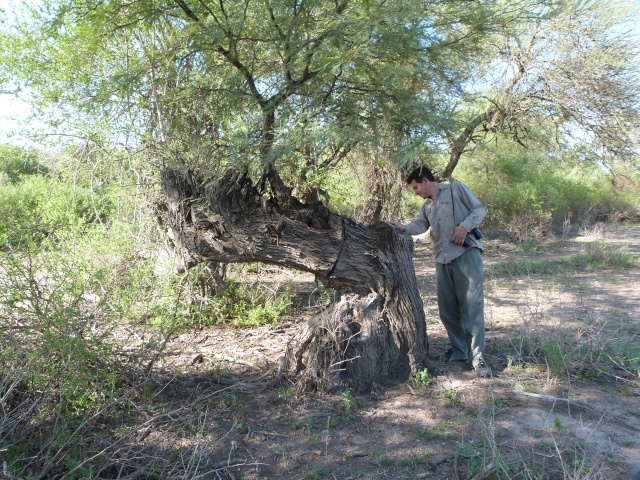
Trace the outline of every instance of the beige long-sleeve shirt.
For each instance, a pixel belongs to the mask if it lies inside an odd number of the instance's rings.
[[[417,235],[425,232],[430,229],[430,234],[433,244],[433,255],[436,262],[446,264],[462,255],[468,248],[450,242],[456,226],[461,225],[468,232],[479,225],[486,215],[486,210],[467,186],[459,182],[454,182],[450,184],[440,184],[438,192],[433,200],[427,200],[421,209],[419,216],[406,225],[406,232],[412,235]],[[470,234],[471,246],[482,250],[482,242]]]

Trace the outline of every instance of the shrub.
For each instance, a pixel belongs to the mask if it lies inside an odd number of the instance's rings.
[[[518,239],[539,238],[551,233],[561,231],[566,223],[576,226],[582,226],[598,221],[625,217],[621,212],[630,212],[636,209],[632,193],[617,191],[608,176],[598,168],[584,166],[571,169],[557,167],[562,160],[546,153],[517,150],[511,152],[480,150],[476,159],[462,166],[459,174],[461,180],[466,182],[481,200],[487,209],[487,216],[483,225]]]
[[[97,194],[86,187],[79,185],[74,185],[37,175],[32,175],[17,183],[0,187],[0,210],[4,213],[0,219],[0,248],[22,248],[32,243],[38,244],[46,238],[65,238],[67,232],[74,232],[98,220],[104,220],[112,209],[110,202],[105,196]]]
[[[160,276],[155,273],[157,266],[153,257],[146,261],[130,259],[128,267],[122,268],[119,283],[114,285],[113,297],[121,316],[129,321],[143,319],[167,332],[196,327],[200,328],[221,324],[229,324],[235,327],[253,327],[277,323],[291,311],[291,284],[287,283],[271,288],[266,288],[257,282],[247,282],[229,279],[216,286],[212,285],[211,276],[203,263],[191,269],[186,274],[179,274],[175,268],[171,271],[163,271]]]
[[[194,312],[194,320],[190,322],[208,326],[223,323],[230,323],[235,327],[255,327],[267,324],[277,323],[290,312],[291,304],[291,291],[289,283],[280,291],[273,291],[248,283],[231,280],[227,280],[227,288],[208,298],[203,299],[203,304],[199,312]]]
[[[5,144],[0,145],[0,178],[4,177],[7,181],[3,182],[0,179],[0,187],[4,183],[14,184],[19,182],[23,177],[38,174],[46,174],[48,170],[46,166],[42,165],[39,161],[37,153],[33,151],[26,150],[16,146]]]

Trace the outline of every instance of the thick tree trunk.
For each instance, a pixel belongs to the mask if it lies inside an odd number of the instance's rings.
[[[220,179],[201,187],[192,175],[165,168],[161,175],[168,206],[167,220],[176,242],[183,250],[189,267],[201,262],[259,262],[279,265],[312,273],[326,286],[339,291],[339,299],[310,320],[290,342],[285,360],[287,373],[298,380],[303,387],[325,390],[341,385],[366,390],[392,379],[403,380],[425,366],[428,358],[428,346],[423,305],[417,286],[412,260],[413,242],[409,236],[400,235],[384,222],[368,228],[330,212],[323,204],[303,205],[289,195],[286,203],[280,194],[278,203],[261,196],[247,177],[229,169]]]

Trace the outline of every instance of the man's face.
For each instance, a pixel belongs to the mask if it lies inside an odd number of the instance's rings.
[[[429,182],[424,178],[422,182],[418,182],[415,180],[411,180],[410,185],[414,194],[419,196],[424,199],[431,197],[430,193]]]

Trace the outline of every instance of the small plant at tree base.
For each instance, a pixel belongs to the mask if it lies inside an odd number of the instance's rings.
[[[433,382],[429,376],[427,369],[424,369],[411,376],[410,381],[411,384],[418,388],[425,388]]]
[[[346,413],[350,413],[360,407],[360,403],[350,390],[347,390],[341,393],[341,397],[343,408]]]

